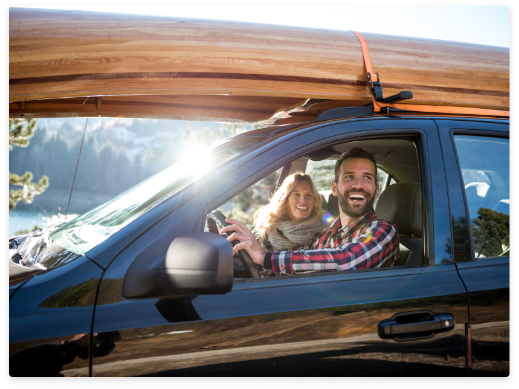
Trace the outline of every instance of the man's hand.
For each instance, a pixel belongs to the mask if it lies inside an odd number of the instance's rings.
[[[242,249],[246,251],[254,262],[259,265],[263,265],[266,252],[261,247],[250,230],[241,222],[231,219],[225,219],[230,225],[223,228],[220,232],[221,234],[234,231],[227,239],[231,244],[233,240],[238,240],[240,243],[233,247],[233,255]]]

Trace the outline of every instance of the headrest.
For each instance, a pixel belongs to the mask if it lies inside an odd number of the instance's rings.
[[[422,198],[420,184],[414,183],[398,183],[388,186],[379,197],[376,207],[376,211],[377,217],[387,220],[393,223],[398,227],[400,235],[407,236],[413,235],[419,237],[422,235]]]
[[[320,195],[321,203],[321,211],[325,213],[327,212],[328,203],[327,200],[323,194],[318,194]]]
[[[329,212],[335,217],[339,216],[340,213],[339,208],[338,202],[338,198],[332,194],[330,194],[328,199],[327,210]]]

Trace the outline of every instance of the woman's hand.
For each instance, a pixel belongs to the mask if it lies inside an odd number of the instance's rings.
[[[227,239],[230,243],[234,240],[241,242],[233,247],[233,255],[242,249],[246,251],[254,262],[259,265],[263,265],[266,252],[259,244],[252,233],[242,222],[231,219],[225,219],[230,225],[223,228],[220,232],[221,234],[234,231]]]

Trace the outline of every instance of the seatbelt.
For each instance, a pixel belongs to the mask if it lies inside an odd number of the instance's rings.
[[[375,100],[374,88],[370,88],[370,94],[372,98],[375,113],[379,113],[381,109],[387,107],[409,111],[413,111],[433,113],[459,114],[464,115],[487,116],[504,116],[509,117],[509,111],[488,109],[462,107],[450,106],[417,105],[389,103],[384,103]],[[373,73],[368,47],[364,38],[360,33],[353,31],[349,31],[356,35],[361,45],[365,65],[368,76],[368,82],[373,83],[380,83],[379,76],[378,74]]]

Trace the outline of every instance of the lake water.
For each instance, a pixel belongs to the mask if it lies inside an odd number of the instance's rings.
[[[57,213],[41,212],[29,210],[18,210],[14,210],[9,212],[9,236],[15,235],[15,232],[22,229],[32,229],[36,225],[41,227],[47,225],[46,219],[51,217],[58,214]]]

